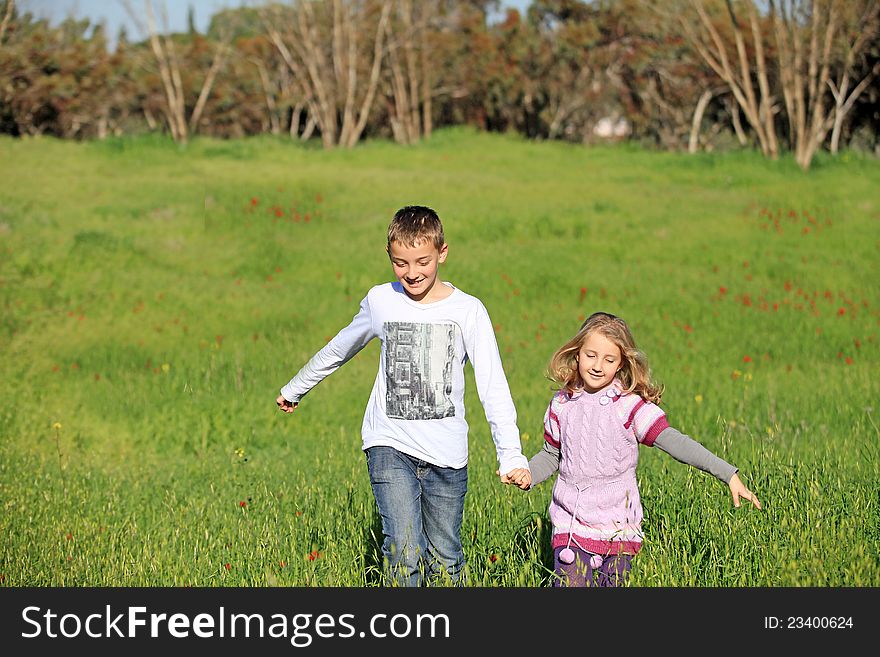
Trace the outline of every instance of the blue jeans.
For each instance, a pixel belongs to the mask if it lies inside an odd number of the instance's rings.
[[[392,586],[417,586],[437,580],[460,584],[463,576],[464,560],[460,534],[467,483],[467,466],[459,469],[437,466],[407,455],[391,447],[377,446],[365,450],[371,485],[381,519],[384,538],[382,549],[386,584]]]

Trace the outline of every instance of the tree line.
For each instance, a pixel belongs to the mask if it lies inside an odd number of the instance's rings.
[[[854,146],[878,152],[878,77],[880,73],[880,0],[534,0],[523,15],[512,9],[495,21],[496,0],[294,0],[220,11],[212,16],[208,31],[199,33],[191,17],[188,31],[169,34],[161,0],[124,0],[139,34],[120,30],[111,49],[104,25],[69,18],[56,26],[19,10],[15,0],[0,0],[0,132],[16,136],[46,134],[69,139],[102,139],[108,136],[163,131],[182,144],[195,135],[230,138],[269,133],[300,140],[319,139],[325,148],[351,148],[364,138],[384,137],[405,145],[428,139],[438,126],[467,125],[490,131],[513,131],[530,138],[589,143],[606,139],[630,139],[660,148],[693,151],[751,145],[771,159],[790,151],[805,170],[818,150]]]

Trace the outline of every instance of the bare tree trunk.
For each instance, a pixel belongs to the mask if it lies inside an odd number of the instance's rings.
[[[173,73],[171,69],[172,58],[166,51],[163,41],[158,36],[151,0],[145,0],[147,20],[148,38],[158,66],[165,95],[167,108],[164,113],[174,141],[180,143],[185,143],[187,139],[186,123],[183,116],[179,114],[181,105],[178,98],[178,88],[179,72]],[[132,9],[130,13],[135,16]]]
[[[391,77],[391,86],[393,102],[393,110],[390,114],[392,132],[397,143],[404,144],[410,144],[412,131],[409,125],[410,120],[408,90],[403,76],[402,69],[398,56],[398,45],[393,40],[393,35],[389,24],[386,28],[387,38],[390,43],[388,55]]]
[[[767,69],[764,52],[764,39],[758,21],[757,13],[753,3],[749,2],[747,6],[755,51],[758,80],[761,97],[758,113],[759,119],[763,121],[765,133],[768,141],[768,146],[773,157],[778,156],[778,144],[774,122],[775,109],[767,74]]]
[[[878,62],[853,90],[847,98],[846,93],[846,88],[848,85],[848,75],[845,79],[846,81],[839,90],[833,81],[829,81],[835,100],[835,104],[834,119],[830,147],[830,153],[837,154],[839,147],[840,134],[845,117],[859,96],[870,84],[877,75],[880,74],[880,62]]]
[[[301,2],[296,5],[296,16],[283,36],[279,30],[283,22],[279,11],[261,10],[261,16],[270,39],[303,89],[309,108],[309,118],[315,122],[325,148],[338,146],[353,147],[360,139],[371,111],[379,81],[384,52],[383,47],[391,0],[383,0],[374,38],[372,60],[366,80],[359,65],[364,55],[359,43],[372,19],[365,4],[348,0],[333,0],[332,3]],[[332,13],[316,16],[316,11],[322,10]]]
[[[436,14],[436,2],[432,0],[423,0],[415,4],[410,0],[395,0],[396,20],[389,22],[386,32],[388,43],[388,60],[390,71],[390,93],[394,103],[389,106],[393,133],[398,143],[411,144],[430,136],[433,128],[432,119],[432,81],[428,58],[429,45],[426,41],[429,23]]]
[[[740,146],[746,146],[748,143],[748,138],[742,126],[739,107],[734,98],[733,100],[727,100],[725,103],[731,116],[731,121]]]
[[[101,109],[97,124],[97,137],[100,141],[106,139],[108,132],[108,126],[109,108],[105,107]]]
[[[158,126],[156,119],[148,108],[143,109],[144,116],[151,131],[152,130],[156,130]]]
[[[832,129],[831,150],[836,153],[844,119],[856,100],[877,74],[877,66],[853,90],[849,90],[851,74],[856,58],[864,46],[877,34],[880,5],[876,2],[869,2],[863,15],[856,21],[857,31],[854,40],[845,42],[845,56],[836,81],[831,78],[832,55],[835,44],[846,38],[853,26],[847,27],[843,13],[848,8],[838,0],[830,0],[824,3],[817,0],[810,0],[809,8],[794,1],[788,3],[771,0],[769,6],[777,42],[781,73],[780,77],[788,110],[792,145],[797,163],[805,171],[828,134]],[[826,107],[826,88],[830,89],[834,104],[830,114]],[[799,18],[809,15],[809,28],[801,24]],[[808,30],[808,51],[803,52]]]
[[[421,120],[419,107],[420,87],[417,74],[416,59],[413,43],[413,16],[411,0],[401,0],[401,6],[403,15],[405,32],[403,41],[404,55],[407,70],[409,106],[408,110],[409,116],[408,124],[410,132],[409,136],[411,143],[417,142],[421,136]]]
[[[766,83],[766,68],[758,71],[760,100],[756,96],[751,76],[752,70],[745,40],[731,1],[727,0],[727,6],[732,26],[739,64],[739,73],[735,72],[731,64],[724,41],[705,9],[702,0],[692,0],[704,30],[711,44],[700,34],[696,32],[685,17],[681,17],[681,23],[693,44],[703,59],[730,88],[736,101],[742,109],[747,121],[754,131],[763,154],[774,159],[778,156],[778,149],[772,117],[773,111],[773,102],[769,87]],[[753,45],[759,69],[764,66],[763,45],[760,38],[760,31],[754,21],[752,27],[753,39],[757,39]],[[750,0],[746,0],[750,7],[754,10]]]
[[[196,130],[217,75],[224,63],[231,37],[226,34],[220,43],[204,80],[193,110],[188,122],[186,116],[186,95],[180,71],[180,65],[173,39],[168,34],[167,15],[162,5],[163,28],[166,35],[159,35],[151,0],[144,0],[146,24],[141,20],[140,15],[134,10],[130,0],[120,0],[132,19],[146,35],[159,70],[166,106],[163,111],[174,141],[180,143],[187,143],[190,133]],[[148,123],[154,129],[151,115],[145,111]]]
[[[258,58],[252,58],[251,61],[257,69],[263,90],[269,118],[271,134],[279,135],[281,130],[280,123],[280,119],[278,115],[278,111],[267,70],[262,60]]]
[[[299,126],[301,121],[302,111],[304,107],[304,103],[299,101],[292,109],[289,130],[289,134],[291,138],[297,137],[299,133]]]
[[[189,128],[192,133],[195,133],[209,95],[218,73],[225,62],[226,55],[228,51],[227,43],[223,41],[218,48],[202,86],[199,96],[189,121]]]
[[[314,88],[320,112],[318,120],[325,148],[333,148],[338,142],[338,129],[336,113],[336,85],[338,81],[328,66],[322,47],[317,45],[318,37],[314,13],[310,2],[299,3],[298,14],[300,33],[303,39],[302,43],[294,42],[305,64]]]
[[[359,140],[365,126],[375,95],[378,85],[382,59],[384,30],[387,23],[390,10],[390,0],[384,0],[383,5],[374,43],[373,61],[370,78],[368,83],[367,92],[358,114],[358,121],[348,146],[352,147]]]
[[[688,150],[690,154],[697,153],[699,132],[704,112],[713,96],[713,91],[706,89],[698,100],[694,113],[689,140]]]
[[[343,13],[340,0],[334,0],[334,33],[333,46],[336,78],[345,89],[345,97],[342,114],[342,123],[339,139],[341,144],[349,144],[354,126],[354,111],[355,95],[357,84],[357,31],[352,27],[351,12],[350,7],[347,2]],[[346,40],[347,44],[345,63],[343,65],[343,50]]]
[[[301,136],[300,139],[304,142],[308,141],[311,137],[316,127],[317,123],[315,117],[309,113],[307,123]]]
[[[6,9],[2,22],[0,22],[0,45],[2,45],[4,38],[6,32],[13,13],[14,12],[15,4],[14,0],[7,0]]]
[[[857,23],[860,28],[852,41],[847,41],[846,54],[842,72],[838,81],[832,80],[828,81],[834,101],[833,123],[830,146],[830,151],[834,154],[838,153],[840,136],[845,118],[857,99],[880,72],[880,62],[876,63],[860,82],[847,94],[856,59],[867,44],[876,39],[880,26],[880,3],[874,2],[865,7],[865,11],[859,18]]]
[[[420,51],[420,55],[422,74],[422,103],[423,135],[425,139],[430,139],[433,130],[432,113],[431,73],[427,57],[427,47],[422,47]]]

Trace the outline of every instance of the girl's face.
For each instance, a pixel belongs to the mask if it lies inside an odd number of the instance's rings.
[[[595,331],[588,335],[576,356],[579,374],[584,384],[585,390],[590,393],[597,392],[611,383],[622,365],[622,356],[619,347],[599,332]]]

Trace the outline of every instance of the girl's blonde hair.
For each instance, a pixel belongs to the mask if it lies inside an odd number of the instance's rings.
[[[596,312],[586,319],[577,334],[555,352],[550,361],[546,375],[563,390],[572,395],[583,389],[585,384],[578,370],[577,356],[582,346],[593,332],[597,332],[612,342],[620,349],[622,362],[617,377],[624,387],[624,392],[637,394],[647,401],[659,404],[664,389],[663,385],[657,384],[652,380],[647,358],[636,346],[632,333],[624,320],[612,314],[604,312]]]

